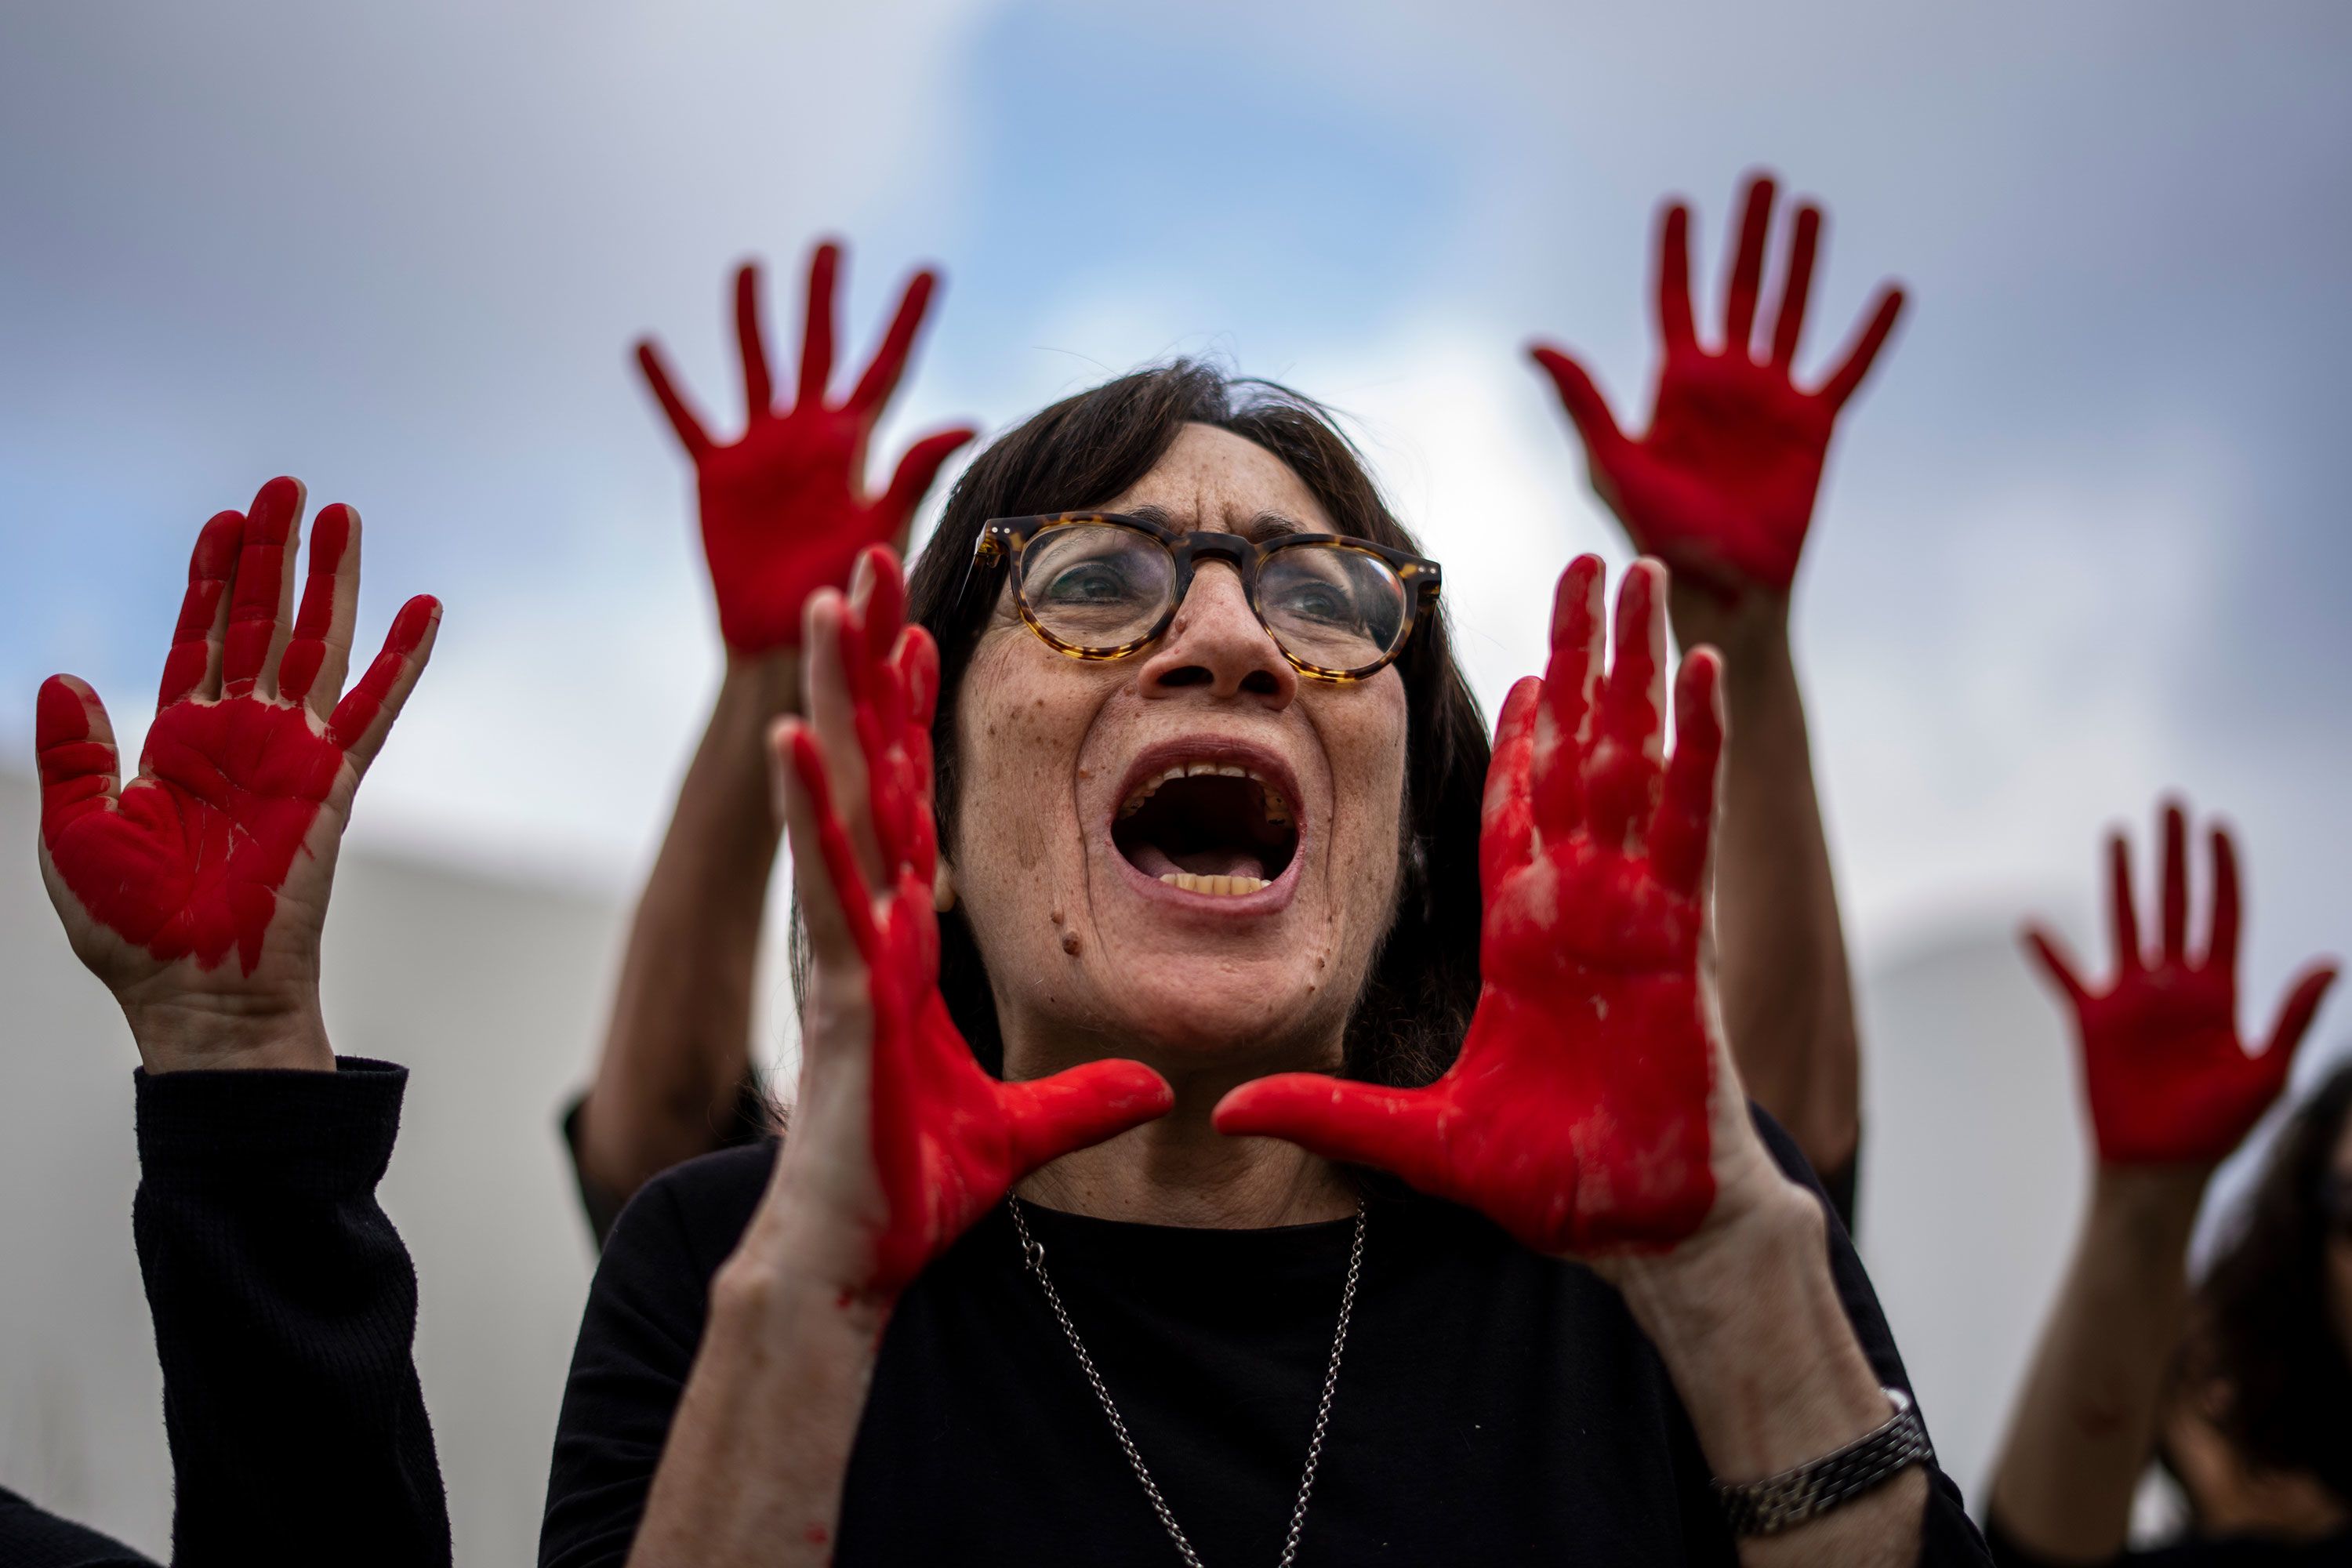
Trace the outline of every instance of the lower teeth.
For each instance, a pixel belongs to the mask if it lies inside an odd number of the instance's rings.
[[[1232,896],[1255,892],[1270,885],[1266,879],[1245,875],[1202,875],[1180,871],[1161,874],[1158,879],[1181,890],[1224,896]]]

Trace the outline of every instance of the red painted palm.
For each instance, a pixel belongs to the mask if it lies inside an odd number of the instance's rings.
[[[792,732],[791,763],[814,805],[823,861],[865,967],[872,1014],[871,1152],[887,1217],[875,1242],[871,1289],[893,1297],[1031,1170],[1166,1112],[1173,1097],[1160,1075],[1136,1062],[1104,1059],[1026,1083],[1003,1083],[983,1071],[950,1018],[938,986],[940,943],[932,895],[936,854],[929,731],[940,683],[936,645],[922,628],[901,626],[903,600],[897,561],[884,549],[871,557],[875,586],[863,613],[848,609],[840,634],[879,863],[887,872],[880,886],[870,884],[848,826],[835,809],[824,758],[811,731],[797,725]]]
[[[834,358],[835,289],[840,249],[825,243],[811,261],[797,402],[778,410],[759,320],[757,268],[745,265],[736,279],[737,328],[747,408],[745,431],[734,443],[716,443],[677,389],[656,347],[649,341],[637,345],[641,369],[696,467],[701,533],[725,643],[740,654],[798,647],[804,601],[819,587],[844,585],[859,552],[877,542],[903,545],[913,513],[947,458],[974,434],[962,427],[926,437],[908,450],[879,496],[864,490],[868,441],[902,374],[937,279],[927,270],[911,279],[880,347],[848,397],[838,405],[826,401]]]
[[[1797,386],[1794,373],[1822,223],[1820,208],[1807,203],[1798,208],[1780,307],[1763,358],[1752,347],[1774,192],[1773,181],[1759,176],[1748,186],[1727,289],[1721,347],[1711,351],[1698,341],[1689,293],[1688,207],[1677,202],[1665,209],[1657,262],[1657,300],[1663,355],[1649,427],[1638,438],[1622,433],[1590,374],[1571,357],[1549,346],[1534,349],[1586,446],[1594,488],[1620,518],[1637,548],[1666,562],[1679,578],[1729,600],[1758,587],[1780,596],[1789,593],[1806,538],[1836,417],[1865,376],[1903,307],[1900,289],[1882,289],[1866,327],[1833,373],[1812,392]]]
[[[202,530],[138,775],[123,782],[110,723],[95,692],[77,679],[55,676],[41,688],[37,711],[44,874],[77,954],[121,994],[183,963],[214,972],[234,952],[246,978],[271,962],[290,979],[314,981],[318,942],[339,839],[359,783],[428,657],[440,606],[420,595],[399,612],[376,660],[341,700],[358,594],[359,518],[349,507],[329,506],[319,514],[299,617],[288,615],[304,491],[291,478],[265,484],[247,513],[221,512]]]
[[[1558,587],[1548,673],[1514,687],[1499,721],[1481,829],[1483,995],[1455,1065],[1430,1089],[1387,1089],[1312,1074],[1282,1074],[1236,1088],[1215,1112],[1221,1131],[1286,1138],[1327,1157],[1386,1169],[1424,1191],[1482,1211],[1533,1248],[1555,1255],[1597,1256],[1670,1247],[1699,1227],[1715,1202],[1709,1130],[1715,1054],[1699,971],[1706,867],[1720,729],[1715,697],[1720,665],[1706,649],[1685,659],[1676,684],[1676,747],[1664,758],[1662,573],[1645,563],[1630,574],[1618,599],[1616,663],[1603,677],[1601,563],[1589,555],[1571,563]]]
[[[2088,1102],[2100,1158],[2115,1164],[2216,1163],[2229,1155],[2284,1089],[2296,1050],[2336,972],[2326,963],[2311,966],[2292,986],[2263,1051],[2250,1056],[2238,1033],[2236,973],[2242,900],[2234,845],[2225,828],[2212,831],[2213,902],[2205,952],[2192,955],[2188,940],[2187,826],[2180,805],[2166,805],[2158,948],[2152,957],[2142,945],[2133,896],[2127,844],[2119,833],[2109,841],[2116,977],[2103,990],[2082,981],[2077,966],[2046,929],[2029,926],[2025,939],[2074,1013]]]

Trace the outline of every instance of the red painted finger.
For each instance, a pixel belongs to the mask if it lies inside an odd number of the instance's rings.
[[[877,520],[887,524],[886,537],[895,549],[904,549],[912,518],[937,478],[939,471],[952,454],[972,439],[977,432],[968,427],[957,427],[929,435],[914,443],[902,457],[885,492],[875,510]]]
[[[2089,997],[2088,988],[2081,979],[2071,955],[2058,938],[2046,928],[2037,924],[2029,924],[2022,934],[2025,944],[2052,979],[2065,994],[2071,1005],[2079,1011]]]
[[[928,268],[919,271],[908,283],[886,335],[851,395],[847,407],[855,412],[877,416],[895,391],[902,376],[938,282],[937,275]]]
[[[805,722],[787,716],[775,721],[769,735],[777,816],[785,824],[800,912],[814,957],[821,963],[862,962],[866,949],[851,928],[849,914],[824,858],[822,832],[832,809],[824,784],[821,756],[812,760],[819,783],[814,790],[805,781],[800,747],[805,742],[814,751]]]
[[[2240,875],[2233,841],[2226,828],[2217,827],[2210,834],[2213,872],[2213,907],[2203,966],[2235,975],[2241,921],[2241,894]]]
[[[1863,383],[1904,308],[1906,295],[1900,288],[1885,289],[1865,328],[1837,368],[1817,394],[1835,409],[1843,406]]]
[[[282,647],[289,631],[291,583],[286,570],[299,531],[304,491],[299,481],[284,476],[268,481],[257,494],[247,513],[230,595],[230,607],[223,642],[222,694],[235,698],[260,689],[265,697],[274,695],[274,654]]]
[[[1769,175],[1752,176],[1744,195],[1740,226],[1732,257],[1726,299],[1724,353],[1751,358],[1752,333],[1760,289],[1765,251],[1777,185]]]
[[[360,679],[336,705],[328,721],[328,739],[344,751],[355,771],[363,774],[379,751],[428,661],[441,616],[440,601],[427,595],[412,597],[395,616],[379,653]]]
[[[2128,974],[2145,967],[2134,899],[2128,845],[2123,833],[2110,835],[2109,847],[2112,924],[2118,977]]]
[[[1633,847],[1633,832],[1651,817],[1657,799],[1664,714],[1662,667],[1664,646],[1663,567],[1646,557],[1634,564],[1621,584],[1616,609],[1612,668],[1601,685],[1592,729],[1592,742],[1586,752],[1585,806],[1587,826],[1595,841],[1604,846]]]
[[[869,577],[868,597],[863,613],[867,637],[867,657],[877,664],[888,663],[905,623],[905,583],[898,556],[889,548],[877,543],[861,552],[856,567]]]
[[[1697,896],[1704,884],[1723,732],[1719,696],[1721,660],[1713,648],[1700,647],[1686,655],[1677,677],[1675,694],[1675,747],[1664,771],[1663,789],[1648,838],[1655,871],[1668,888],[1689,898]]]
[[[1160,1075],[1142,1064],[1124,1059],[1098,1060],[1033,1081],[1001,1084],[996,1091],[1004,1111],[1014,1181],[1074,1150],[1088,1147],[1165,1114],[1173,1105],[1173,1091]]]
[[[1689,283],[1688,207],[1679,201],[1665,205],[1660,220],[1657,262],[1657,305],[1662,342],[1669,353],[1696,345],[1696,327]]]
[[[241,548],[246,518],[238,511],[222,511],[210,519],[200,532],[190,559],[188,584],[159,687],[158,710],[190,698],[207,699],[217,696],[230,590]]]
[[[360,521],[355,510],[339,502],[321,510],[313,522],[305,585],[293,633],[279,664],[278,689],[284,700],[330,710],[341,690],[349,663],[357,606],[360,559]]]
[[[698,417],[677,388],[656,344],[650,338],[636,344],[635,354],[640,370],[677,435],[691,458],[698,462],[715,446]]]
[[[1605,469],[1626,441],[1603,396],[1585,369],[1569,355],[1546,346],[1537,346],[1530,351],[1532,360],[1549,374],[1563,406],[1586,447],[1589,460],[1598,469]]]
[[[2303,973],[2291,988],[2269,1035],[2264,1058],[2277,1060],[2276,1078],[2284,1085],[2294,1054],[2305,1036],[2328,989],[2336,980],[2338,972],[2333,964],[2320,963]]]
[[[837,244],[829,241],[820,245],[813,255],[808,277],[805,316],[797,400],[800,406],[822,407],[834,361],[835,277],[841,251]]]
[[[1387,1088],[1344,1080],[1322,1073],[1283,1073],[1246,1082],[1229,1092],[1213,1111],[1213,1125],[1223,1135],[1277,1137],[1328,1159],[1366,1165],[1390,1172],[1425,1192],[1445,1195],[1444,1144],[1442,1137],[1443,1099],[1438,1090]]]
[[[892,658],[900,669],[908,700],[909,721],[920,730],[927,732],[934,721],[940,682],[940,657],[936,642],[927,629],[918,626],[904,628]]]
[[[1494,900],[1505,876],[1528,862],[1534,853],[1534,807],[1531,766],[1544,686],[1538,678],[1527,677],[1513,684],[1497,720],[1494,746],[1483,794],[1479,843],[1482,889],[1488,903]]]
[[[738,270],[735,291],[736,331],[744,383],[747,425],[772,410],[773,399],[772,379],[765,350],[759,309],[759,270],[756,264],[747,263]]]
[[[2177,802],[2167,804],[2164,816],[2160,903],[2161,959],[2167,963],[2182,964],[2187,961],[2187,937],[2189,896],[2185,813]]]
[[[1822,218],[1820,207],[1808,202],[1798,207],[1772,342],[1771,363],[1785,369],[1792,366],[1799,348],[1807,310]]]
[[[818,862],[824,868],[840,916],[858,952],[869,963],[875,962],[880,948],[880,933],[876,923],[870,889],[834,801],[826,760],[813,731],[806,724],[794,722],[786,734],[793,776],[805,797],[814,825]]]
[[[1581,759],[1604,653],[1602,621],[1603,565],[1596,555],[1573,558],[1556,584],[1550,626],[1550,652],[1542,685],[1529,770],[1534,823],[1547,839],[1567,836],[1582,823],[1585,812]]]
[[[868,747],[878,735],[871,711],[861,715],[861,697],[871,684],[864,658],[864,633],[845,595],[830,587],[809,595],[805,615],[803,649],[804,711],[828,770],[831,797],[844,812],[849,841],[856,847],[866,886],[879,885],[888,877],[872,808],[874,784],[866,761]]]
[[[37,699],[35,744],[41,795],[42,830],[45,841],[53,840],[68,825],[90,813],[110,810],[120,790],[120,760],[110,722],[96,692],[77,678],[55,675],[43,683]]]

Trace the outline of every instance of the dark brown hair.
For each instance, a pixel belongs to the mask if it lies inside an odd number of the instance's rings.
[[[911,567],[908,614],[939,641],[942,668],[941,696],[933,731],[942,847],[952,857],[959,793],[955,721],[961,680],[1003,583],[1003,570],[971,569],[974,543],[989,519],[1098,507],[1126,490],[1156,466],[1188,423],[1216,426],[1254,442],[1289,466],[1329,514],[1338,531],[1413,552],[1421,548],[1390,510],[1355,447],[1319,405],[1273,383],[1235,378],[1201,362],[1181,361],[1135,373],[1054,404],[996,440],[966,470],[950,496],[940,523]],[[1396,664],[1407,693],[1409,735],[1398,898],[1390,929],[1346,1030],[1344,1068],[1348,1076],[1397,1086],[1428,1083],[1453,1062],[1478,995],[1478,808],[1490,752],[1482,719],[1453,658],[1442,612],[1417,629]],[[960,910],[941,917],[941,993],[955,1022],[990,1071],[1003,1072],[1003,1045],[987,974]]]
[[[2278,1135],[2257,1184],[2244,1204],[2235,1236],[2210,1269],[2199,1292],[2202,1334],[2195,1364],[2223,1387],[2220,1425],[2247,1462],[2260,1470],[2309,1473],[2346,1502],[2352,1502],[2352,1362],[2329,1300],[2328,1269],[2331,1222],[2325,1196],[2336,1149],[2352,1117],[2352,1060],[2336,1068],[2297,1108]]]

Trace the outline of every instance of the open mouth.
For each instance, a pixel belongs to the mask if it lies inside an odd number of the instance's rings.
[[[1271,884],[1293,860],[1298,843],[1296,811],[1278,785],[1254,769],[1230,761],[1197,761],[1171,764],[1140,778],[1121,805],[1112,828],[1113,843],[1129,862],[1146,875],[1183,891],[1223,896],[1254,894]]]

